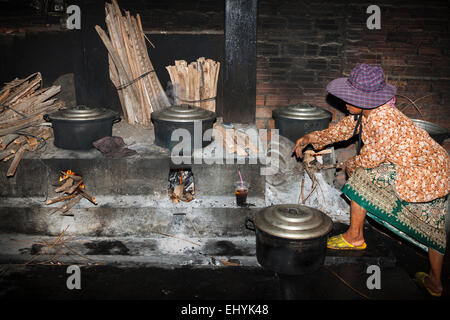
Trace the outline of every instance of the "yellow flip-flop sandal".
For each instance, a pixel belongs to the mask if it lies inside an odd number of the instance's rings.
[[[422,287],[426,289],[431,296],[436,297],[440,297],[442,293],[440,292],[435,292],[433,291],[425,285],[424,279],[429,276],[427,273],[423,272],[417,272],[415,275],[415,281]]]
[[[364,241],[363,245],[355,246],[351,244],[345,240],[342,234],[328,238],[327,243],[327,248],[331,249],[340,250],[362,250],[366,249],[367,245]]]

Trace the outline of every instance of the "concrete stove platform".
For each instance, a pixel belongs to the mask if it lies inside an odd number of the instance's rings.
[[[260,267],[256,259],[256,251],[255,234],[245,229],[241,230],[242,235],[224,235],[219,232],[213,236],[196,236],[157,229],[148,236],[109,237],[65,235],[63,243],[69,247],[56,246],[49,249],[47,244],[53,243],[58,237],[36,236],[14,233],[0,234],[0,264],[11,263],[28,263],[31,259],[33,263],[49,262],[51,258],[63,264],[101,265],[136,265],[149,267],[170,268],[182,266],[198,267],[213,266],[226,266],[226,262],[230,261],[240,267]],[[390,244],[383,236],[369,225],[365,225],[365,238],[369,244],[367,250],[355,252],[346,252],[331,250],[327,250],[325,261],[326,266],[346,264],[375,265],[385,268],[395,267],[396,259],[389,248]],[[331,234],[343,232],[348,227],[344,224],[336,223]]]

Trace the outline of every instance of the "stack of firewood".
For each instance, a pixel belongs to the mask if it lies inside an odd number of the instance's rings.
[[[89,194],[86,190],[82,176],[75,173],[69,169],[65,171],[61,171],[61,175],[57,184],[58,187],[53,191],[64,194],[62,196],[52,199],[46,201],[45,204],[48,205],[59,202],[67,201],[62,207],[58,208],[52,212],[61,211],[64,215],[68,215],[67,212],[77,203],[84,197],[91,202],[96,205],[98,204],[96,198]]]
[[[166,68],[170,76],[173,89],[175,104],[188,104],[206,109],[207,110],[215,112],[216,106],[217,84],[220,67],[220,63],[213,60],[202,57],[188,65],[186,61],[182,60],[176,60],[174,66],[167,66]]]
[[[63,103],[52,97],[60,92],[60,86],[53,86],[49,88],[41,88],[42,84],[42,77],[40,73],[35,73],[23,79],[16,79],[4,85],[0,92],[0,160],[6,162],[11,159],[13,159],[6,176],[14,176],[17,168],[25,152],[38,150],[44,145],[46,140],[52,136],[52,132],[51,128],[40,126],[44,122],[43,115],[53,112],[65,106]]]
[[[122,16],[121,10],[115,0],[110,3],[105,3],[106,15],[106,24],[109,35],[99,26],[94,26],[109,53],[109,63],[110,79],[117,89],[124,117],[130,124],[148,124],[150,121],[150,114],[154,111],[170,105],[169,101],[162,87],[149,57],[145,41],[146,37],[143,31],[139,13],[135,17],[130,15],[128,11]]]
[[[246,133],[235,128],[226,128],[219,123],[214,125],[214,140],[221,142],[223,146],[228,154],[236,154],[240,156],[248,156],[250,151],[254,155],[258,155],[259,150],[256,142],[255,144]]]

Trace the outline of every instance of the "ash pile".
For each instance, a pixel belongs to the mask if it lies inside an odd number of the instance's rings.
[[[266,184],[265,189],[266,197],[265,201],[267,206],[279,204],[299,204],[315,208],[327,214],[333,221],[348,224],[350,220],[350,204],[344,198],[341,191],[333,185],[333,170],[327,169],[327,165],[320,164],[316,165],[319,170],[311,170],[311,166],[306,171],[306,163],[302,162],[298,162],[291,152],[294,146],[293,142],[280,135],[278,144],[271,144],[271,148],[268,151],[268,157],[278,157],[279,169],[276,174],[266,176]],[[269,163],[275,163],[269,159]],[[333,156],[331,161],[335,161]]]

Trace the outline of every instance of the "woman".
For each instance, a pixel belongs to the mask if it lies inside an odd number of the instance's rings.
[[[412,242],[428,249],[430,268],[429,274],[422,272],[416,273],[416,279],[432,296],[440,296],[442,291],[441,272],[446,243],[445,224],[449,186],[449,177],[450,161],[447,152],[426,133],[395,107],[395,87],[386,83],[382,67],[362,64],[352,70],[348,78],[341,78],[331,81],[327,87],[327,91],[346,102],[346,106],[351,115],[325,130],[310,133],[297,140],[294,150],[298,157],[302,157],[302,150],[310,143],[316,150],[330,144],[348,139],[358,133],[359,137],[357,155],[339,166],[345,167],[349,178],[343,189],[343,193],[351,200],[351,213],[349,229],[345,233],[328,239],[327,248],[342,250],[362,250],[366,248],[363,232],[363,225],[366,214]]]

